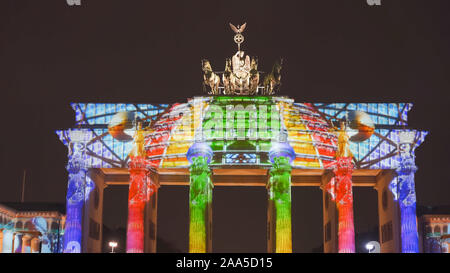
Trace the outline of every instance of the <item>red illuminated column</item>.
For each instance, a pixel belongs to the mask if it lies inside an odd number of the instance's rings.
[[[142,156],[131,156],[129,167],[130,176],[128,210],[127,237],[127,245],[126,249],[127,253],[144,253],[144,211],[148,193],[147,192],[147,183],[149,178],[145,158]]]
[[[355,236],[354,231],[353,208],[352,181],[352,174],[353,170],[352,157],[338,157],[336,160],[336,166],[334,170],[335,176],[335,193],[338,212],[338,249],[339,253],[355,253]]]

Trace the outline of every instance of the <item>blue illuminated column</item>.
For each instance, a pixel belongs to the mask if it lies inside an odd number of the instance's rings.
[[[70,131],[69,153],[67,169],[68,173],[68,187],[66,199],[66,217],[65,230],[63,239],[64,249],[64,253],[80,253],[82,249],[82,228],[83,210],[86,191],[86,183],[87,167],[84,161],[84,155],[86,143],[83,139],[82,131]]]
[[[402,253],[419,253],[419,242],[416,215],[416,199],[414,175],[417,170],[415,163],[415,157],[414,153],[415,145],[414,138],[415,140],[415,132],[403,132],[399,134],[400,138],[399,147],[400,162],[398,167],[396,170],[398,174],[397,181],[397,185],[398,200],[400,208],[401,220],[401,233]]]

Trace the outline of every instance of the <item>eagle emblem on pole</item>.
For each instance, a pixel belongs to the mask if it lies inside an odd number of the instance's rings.
[[[229,23],[229,24],[231,28],[235,33],[234,39],[235,43],[238,45],[238,51],[240,51],[240,44],[244,42],[244,37],[242,34],[246,27],[246,23],[240,26],[239,24],[237,27],[235,26],[231,23]]]

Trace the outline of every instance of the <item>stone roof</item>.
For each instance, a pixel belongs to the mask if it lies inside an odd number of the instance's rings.
[[[58,212],[62,214],[65,214],[65,204],[61,203],[55,203],[33,202],[27,202],[23,203],[17,202],[1,202],[0,205],[6,208],[8,208],[17,212]]]

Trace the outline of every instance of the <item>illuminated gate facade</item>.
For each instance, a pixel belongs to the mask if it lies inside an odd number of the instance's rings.
[[[211,252],[211,215],[214,186],[266,186],[268,194],[268,215],[267,252],[292,252],[291,195],[291,186],[317,186],[323,190],[324,252],[355,252],[352,187],[374,187],[378,192],[380,243],[382,252],[419,252],[415,204],[414,174],[417,169],[414,162],[414,149],[423,142],[427,132],[407,129],[407,115],[413,105],[409,103],[299,103],[290,98],[273,95],[280,85],[282,60],[278,61],[260,82],[263,73],[257,69],[257,60],[246,55],[240,50],[243,27],[233,28],[238,38],[238,52],[226,62],[224,72],[214,72],[209,61],[203,59],[204,83],[208,96],[192,98],[183,103],[169,104],[128,104],[72,103],[77,118],[73,129],[56,131],[62,142],[69,147],[67,207],[64,241],[64,252],[100,252],[102,237],[103,192],[106,187],[114,185],[129,185],[127,240],[127,252],[156,252],[156,232],[158,188],[168,185],[190,186],[189,252]]]

